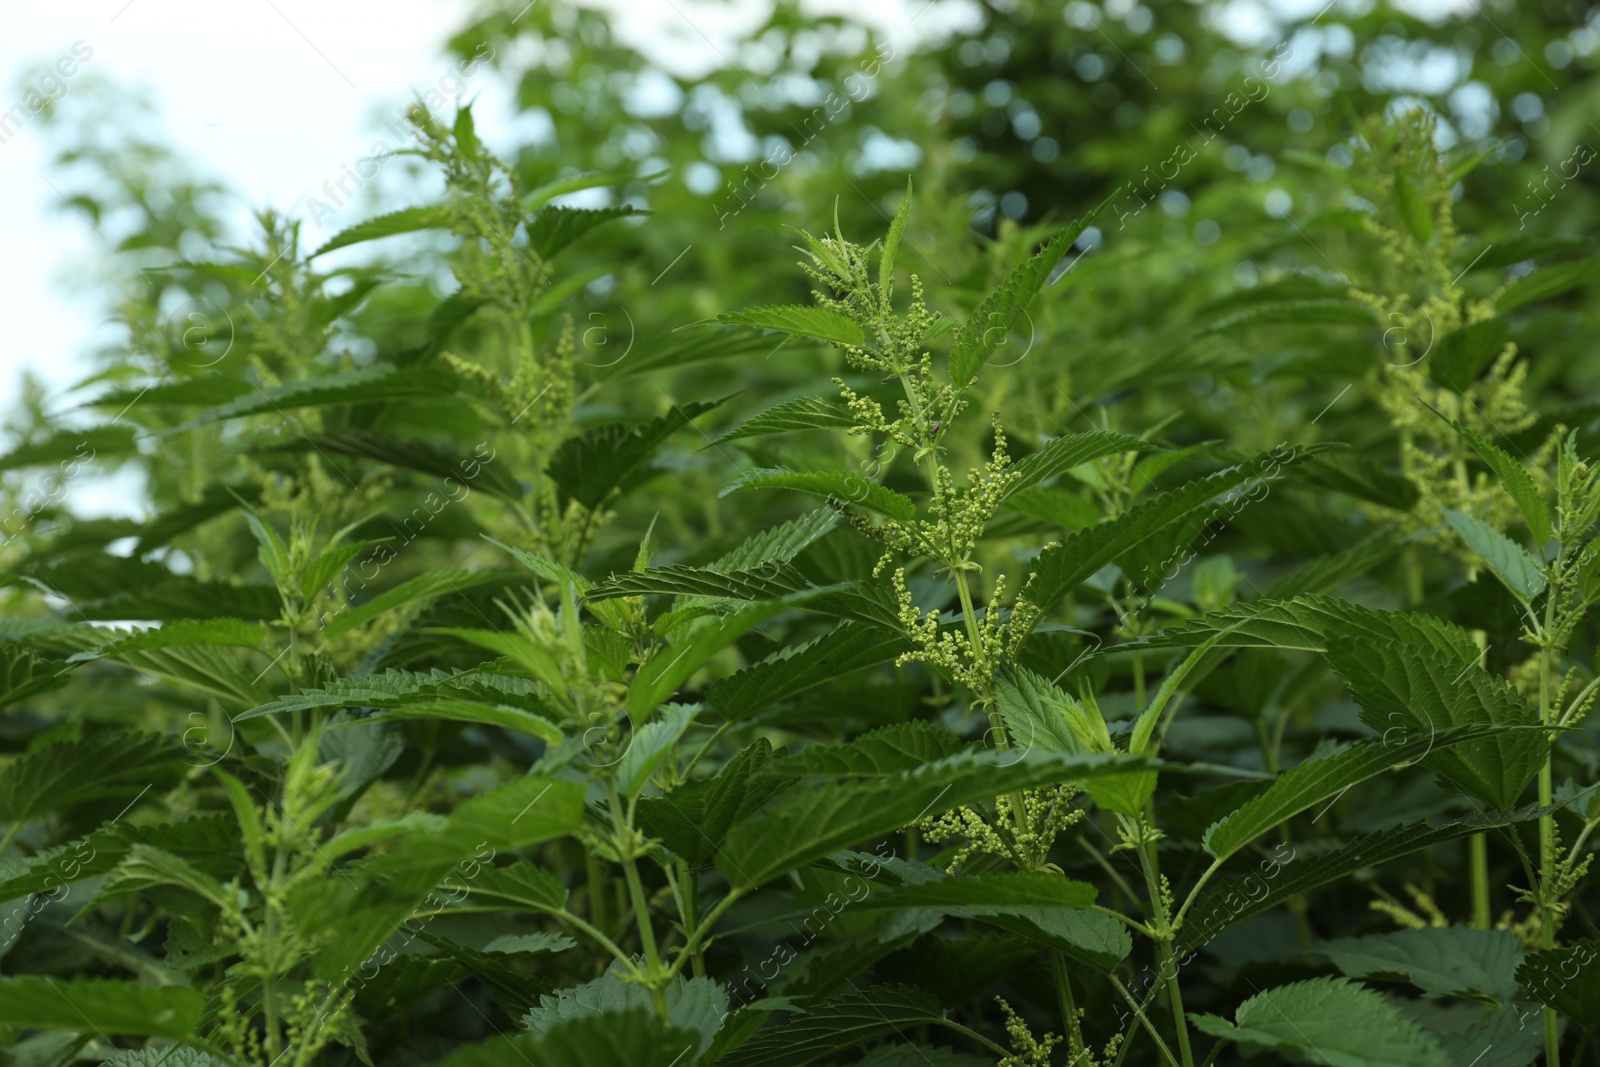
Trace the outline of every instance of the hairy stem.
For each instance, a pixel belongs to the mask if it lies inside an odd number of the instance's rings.
[[[1180,1054],[1184,1067],[1195,1067],[1190,1044],[1174,953],[1172,948],[1173,934],[1171,921],[1161,887],[1156,844],[1152,841],[1140,841],[1137,851],[1144,871],[1152,912],[1152,922],[1158,935],[1156,942],[1159,974],[1163,979],[1178,1041]]]
[[[662,964],[645,894],[633,852],[633,831],[624,821],[622,806],[614,779],[607,779],[607,789],[617,846],[646,964],[647,983],[657,1015],[664,1022],[670,1022],[664,992],[659,982],[666,973]]]
[[[1084,1043],[1079,1019],[1064,956],[1060,951],[1053,950],[1049,952],[1053,976],[1068,1042],[1071,1064],[1077,1064],[1084,1051]]]
[[[1473,915],[1472,926],[1477,929],[1486,930],[1490,928],[1491,916],[1488,870],[1487,839],[1485,833],[1476,833],[1469,838],[1469,850],[1471,873]]]
[[[1539,830],[1541,895],[1543,899],[1540,917],[1540,946],[1548,951],[1554,947],[1556,904],[1553,898],[1557,868],[1554,818],[1551,813],[1540,817]],[[1560,1061],[1558,1018],[1554,1009],[1546,1006],[1543,1011],[1546,1057],[1546,1067],[1559,1067]],[[1551,650],[1547,645],[1540,652],[1540,717],[1542,725],[1550,725],[1549,681]],[[1539,805],[1544,808],[1550,807],[1553,801],[1552,757],[1547,756],[1539,771],[1538,784]],[[1547,623],[1552,610],[1546,609]]]

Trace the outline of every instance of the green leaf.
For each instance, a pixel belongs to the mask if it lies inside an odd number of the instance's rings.
[[[1428,370],[1430,378],[1435,384],[1464,393],[1479,377],[1488,365],[1503,352],[1510,338],[1510,323],[1504,317],[1494,317],[1460,327],[1438,339],[1430,354]]]
[[[763,739],[740,751],[715,778],[703,779],[681,785],[665,797],[641,799],[637,808],[638,819],[647,831],[696,868],[705,864],[723,841],[730,827],[756,813],[767,801],[793,784],[787,779],[757,773],[773,758],[771,744]]]
[[[246,856],[252,871],[257,877],[261,877],[269,870],[266,859],[267,837],[260,811],[244,783],[234,776],[214,766],[211,771],[223,785],[235,814]]]
[[[1545,496],[1534,482],[1526,466],[1495,445],[1458,422],[1440,415],[1462,438],[1468,442],[1497,476],[1520,510],[1529,528],[1533,544],[1542,548],[1552,535],[1552,517]]]
[[[1349,297],[1336,297],[1276,300],[1232,311],[1213,320],[1204,327],[1202,335],[1265,325],[1315,326],[1320,325],[1353,325],[1370,326],[1376,321],[1371,307]]]
[[[992,1067],[992,1061],[953,1051],[944,1047],[915,1044],[880,1045],[856,1063],[856,1067]]]
[[[457,150],[462,157],[470,162],[475,162],[480,158],[481,144],[476,132],[470,104],[458,109],[453,130]]]
[[[1350,685],[1353,697],[1363,709],[1362,720],[1389,740],[1409,746],[1419,739],[1456,737],[1448,749],[1437,743],[1421,761],[1458,792],[1478,798],[1497,809],[1513,807],[1548,755],[1550,743],[1537,726],[1538,713],[1509,681],[1491,674],[1468,659],[1466,663],[1405,640],[1369,643],[1342,636],[1329,640],[1328,660]],[[1452,727],[1505,727],[1492,736],[1462,744]]]
[[[1108,200],[1050,238],[1038,253],[1013,270],[1004,282],[982,302],[962,327],[949,356],[949,373],[953,384],[960,390],[967,388],[993,353],[1006,339],[1024,315],[1029,305],[1073,244],[1089,226]]]
[[[72,659],[101,658],[146,651],[191,646],[234,647],[257,650],[266,638],[266,629],[259,624],[228,618],[210,618],[201,620],[180,620],[138,631],[126,637],[117,637],[92,650],[75,655]]]
[[[370,403],[408,399],[424,399],[438,402],[442,397],[454,395],[459,383],[453,372],[439,362],[401,367],[378,365],[301,380],[267,388],[254,387],[234,400],[214,406],[211,410],[167,431],[168,435],[237,418],[266,414],[282,416],[288,411],[309,407]],[[285,427],[286,433],[294,433],[291,427]]]
[[[1535,999],[1574,1021],[1588,1033],[1600,1027],[1600,941],[1593,939],[1579,939],[1561,948],[1536,951],[1529,954],[1516,973],[1516,979]]]
[[[1426,199],[1414,180],[1402,170],[1397,169],[1394,173],[1394,197],[1396,213],[1406,230],[1418,244],[1427,245],[1431,241],[1434,231],[1434,220],[1432,211]]]
[[[472,878],[454,877],[446,879],[442,885],[453,892],[466,891],[472,904],[499,910],[528,910],[541,913],[559,912],[564,908],[568,895],[566,888],[555,874],[532,863],[521,862],[502,867],[481,869]]]
[[[582,824],[583,788],[580,784],[530,775],[513,781],[472,798],[452,812],[443,838],[462,855],[469,854],[483,842],[500,851],[526,847],[571,834]]]
[[[546,207],[527,227],[530,250],[541,260],[549,259],[599,225],[621,218],[646,214],[629,205],[596,209],[583,209],[564,207]]]
[[[790,565],[777,565],[724,573],[705,568],[675,566],[655,568],[646,571],[615,574],[591,588],[585,600],[590,603],[612,597],[666,594],[758,602],[778,601],[828,615],[867,622],[892,629],[899,630],[898,606],[890,587],[859,582],[818,586]]]
[[[570,587],[578,597],[586,597],[593,584],[587,579],[561,564],[491,538],[485,537],[489,542],[515,558],[524,566],[560,589],[562,598]],[[620,605],[607,604],[597,598],[586,605],[599,620],[612,630],[623,631],[628,627],[627,615]]]
[[[979,920],[1060,952],[1105,974],[1112,974],[1132,950],[1132,941],[1128,928],[1118,919],[1110,915],[1072,909],[1019,908],[1012,910],[974,916]]]
[[[1390,470],[1373,458],[1355,451],[1340,451],[1321,454],[1300,468],[1299,477],[1310,482],[1381,506],[1409,512],[1420,499],[1420,490],[1408,477]]]
[[[508,1063],[525,1061],[534,1064],[535,1042],[530,1034],[502,1035],[482,1043],[458,1045],[449,1055],[433,1063],[430,1067],[503,1067]],[[608,1062],[619,1064],[634,1062],[630,1057],[637,1055],[642,1058],[637,1061],[656,1067],[670,1066],[651,1064],[649,1042],[658,1040],[650,1025],[651,1015],[639,1019],[639,1048],[614,1049],[615,1055]],[[411,960],[416,957],[404,957],[379,972],[379,981]],[[593,1047],[598,1048],[618,1039],[614,1031],[609,1037],[604,1033],[597,1034]],[[445,963],[463,973],[454,961],[432,961]],[[379,1001],[386,1009],[390,1004]],[[444,986],[442,979],[437,985]]]
[[[0,900],[10,901],[36,894],[60,893],[66,885],[108,873],[126,856],[130,845],[113,829],[100,829],[89,835],[7,863],[0,863]],[[6,948],[14,932],[0,924],[0,948]]]
[[[1151,450],[1150,443],[1136,436],[1108,431],[1091,431],[1057,437],[1044,442],[1036,452],[1010,465],[1009,471],[1020,477],[1006,488],[1007,497],[1043,483],[1056,476],[1082,464],[1109,454]]]
[[[789,759],[775,760],[764,768],[763,774],[791,777],[814,775],[875,778],[912,772],[926,764],[968,751],[969,746],[950,731],[925,722],[917,721],[885,726],[867,733],[849,743],[816,745]]]
[[[530,679],[476,669],[453,672],[437,669],[423,675],[390,669],[381,675],[351,678],[319,688],[308,688],[295,695],[261,705],[235,717],[237,721],[283,712],[303,711],[317,708],[364,707],[385,710],[384,718],[403,720],[444,720],[501,726],[559,743],[562,736],[546,706],[543,690]]]
[[[525,1062],[543,1067],[594,1067],[599,1064],[638,1067],[681,1067],[695,1060],[690,1054],[698,1047],[702,1036],[696,1031],[685,1031],[662,1022],[650,1007],[633,1007],[604,1013],[588,1012],[574,1015],[549,1028],[516,1059],[503,1054],[483,1066]]]
[[[912,183],[908,175],[906,193],[885,237],[879,262],[879,290],[881,299],[884,305],[889,305],[893,294],[894,266],[897,251],[907,223],[912,199]]]
[[[753,604],[730,613],[718,616],[674,641],[637,671],[629,688],[625,706],[636,723],[648,718],[660,704],[673,695],[688,679],[714,656],[745,634],[788,607],[787,603],[780,601]]]
[[[524,493],[516,480],[504,467],[492,465],[493,454],[485,461],[481,453],[467,454],[425,442],[373,431],[344,429],[301,435],[272,446],[271,451],[314,452],[327,456],[334,454],[366,459],[437,477],[442,483],[419,502],[418,510],[429,516],[436,514],[449,502],[465,500],[474,489],[480,489],[510,501],[520,502]]]
[[[1519,937],[1509,930],[1482,930],[1459,926],[1406,929],[1384,934],[1320,942],[1315,950],[1331,959],[1345,975],[1360,979],[1382,976],[1399,976],[1430,997],[1479,997],[1508,1002],[1518,990],[1516,972],[1524,957]]]
[[[1283,601],[1261,599],[1229,605],[1189,622],[1183,629],[1168,629],[1140,642],[1148,647],[1195,646],[1218,634],[1222,635],[1221,647],[1267,647],[1326,652],[1332,639],[1340,635],[1371,642],[1406,642],[1429,648],[1462,666],[1475,663],[1481,654],[1468,631],[1436,617],[1418,613],[1380,612],[1325,595],[1306,595]]]
[[[1095,572],[1179,522],[1213,504],[1218,498],[1247,484],[1267,486],[1282,466],[1300,461],[1324,450],[1320,447],[1290,449],[1286,455],[1274,450],[1246,463],[1234,465],[1146,501],[1116,517],[1073,534],[1038,555],[1022,595],[1045,611]],[[1248,491],[1230,498],[1236,501],[1248,500]]]
[[[887,662],[912,649],[909,640],[899,633],[849,620],[827,634],[803,645],[790,646],[731,676],[714,680],[707,689],[706,699],[715,710],[729,721],[738,722],[769,706],[868,667]]]
[[[171,1047],[120,1051],[103,1062],[108,1067],[228,1067],[226,1063],[204,1052],[175,1045]]]
[[[227,402],[250,390],[251,386],[246,382],[214,374],[204,377],[157,383],[136,388],[118,389],[99,395],[84,406],[120,411],[136,402],[142,406],[199,406],[206,407]]]
[[[35,650],[16,643],[0,643],[0,709],[65,685],[71,672],[78,664],[46,658]]]
[[[782,468],[757,468],[746,472],[736,481],[722,491],[721,495],[758,488],[785,488],[824,497],[831,501],[861,507],[903,522],[913,522],[916,517],[916,506],[909,498],[851,471],[795,471]]]
[[[1076,754],[1112,751],[1112,744],[1103,718],[1038,674],[1021,667],[1012,667],[997,677],[995,696],[1006,727],[1009,744],[1014,749]]]
[[[765,1029],[718,1061],[719,1067],[805,1067],[809,1065],[841,1063],[841,1053],[880,1039],[898,1037],[925,1025],[946,1025],[945,1014],[936,997],[910,986],[874,986],[809,1008],[782,1026]]]
[[[1404,1016],[1384,997],[1344,978],[1318,978],[1268,990],[1245,1001],[1236,1012],[1234,1025],[1215,1015],[1190,1015],[1197,1029],[1221,1039],[1265,1047],[1280,1053],[1293,1053],[1326,1067],[1449,1067],[1436,1038]]]
[[[1503,314],[1532,303],[1548,299],[1600,279],[1600,256],[1592,256],[1581,260],[1546,266],[1520,278],[1499,293],[1495,300],[1495,311]]]
[[[335,638],[355,627],[362,625],[395,608],[408,605],[424,605],[442,596],[462,593],[467,589],[503,581],[506,574],[497,571],[447,568],[429,571],[382,592],[361,604],[352,606],[329,617],[323,630],[329,639]]]
[[[1155,695],[1151,698],[1149,704],[1139,712],[1129,736],[1128,750],[1137,756],[1150,752],[1156,726],[1160,723],[1165,706],[1173,699],[1182,683],[1194,669],[1200,665],[1205,655],[1224,640],[1228,634],[1225,630],[1202,643],[1189,655],[1181,660],[1169,671]]]
[[[1263,591],[1263,599],[1285,599],[1304,594],[1328,594],[1353,579],[1367,573],[1391,559],[1407,542],[1407,538],[1397,527],[1384,527],[1344,550],[1315,559],[1274,582]]]
[[[503,935],[494,939],[484,946],[483,952],[508,955],[512,956],[566,951],[576,946],[577,942],[565,934],[541,932],[532,934],[512,935]]]
[[[664,710],[659,718],[635,730],[616,770],[617,784],[622,796],[630,800],[637,797],[692,723],[697,709],[695,705],[673,705]]]
[[[175,887],[192,892],[214,907],[221,908],[227,907],[233,894],[222,882],[201,870],[181,857],[144,843],[135,843],[113,872],[105,880],[84,911],[92,910],[105,902],[124,895],[142,893],[155,886]]]
[[[818,509],[786,523],[755,533],[710,564],[710,569],[718,571],[734,571],[754,568],[775,563],[787,563],[821,537],[835,528],[838,522],[838,514],[828,509]],[[647,568],[641,566],[636,569],[642,571]]]
[[[1222,861],[1256,838],[1308,808],[1343,794],[1349,788],[1388,770],[1406,767],[1433,753],[1439,753],[1450,746],[1481,738],[1493,732],[1489,727],[1479,726],[1453,731],[1409,731],[1396,738],[1358,743],[1305,761],[1279,775],[1268,788],[1208,828],[1201,842],[1205,850]]]
[[[1447,508],[1441,507],[1447,522],[1475,553],[1482,559],[1501,582],[1525,603],[1530,602],[1545,589],[1547,582],[1537,563],[1527,552],[1508,537],[1476,517]]]
[[[864,911],[904,909],[912,913],[891,929],[900,929],[924,914],[976,920],[1064,954],[1104,973],[1111,973],[1129,954],[1133,945],[1127,929],[1114,915],[1084,911],[1094,903],[1095,887],[1045,872],[990,873],[952,877],[912,861],[880,862],[875,855],[840,853],[833,857],[848,869],[857,868],[864,879],[899,879],[900,884],[859,897],[851,890],[846,898],[852,908]]]
[[[343,831],[319,846],[318,859],[326,863],[383,841],[413,832],[438,832],[447,828],[449,822],[442,816],[426,812],[410,812],[396,819],[379,819],[363,826]]]
[[[446,207],[429,205],[407,208],[379,216],[357,224],[338,233],[313,252],[308,258],[314,258],[335,250],[372,240],[429,229],[450,227],[452,215]]]
[[[650,344],[650,339],[641,339],[640,343],[620,357],[590,364],[596,377],[606,382],[634,375],[671,369],[710,361],[769,353],[772,346],[770,338],[762,333],[750,331],[723,331],[712,335],[700,330],[686,336]]]
[[[594,1037],[606,1029],[633,1028],[641,1016],[655,1021],[653,1038],[662,1045],[644,1062],[691,1062],[709,1047],[728,1009],[728,993],[721,983],[706,977],[686,978],[676,975],[663,992],[670,1025],[663,1025],[653,1009],[650,991],[635,983],[622,980],[613,969],[599,978],[578,987],[543,996],[523,1018],[523,1025],[540,1040],[538,1047],[542,1053],[555,1037],[558,1049],[571,1039],[573,1051],[582,1050],[586,1057],[595,1055]],[[634,1060],[584,1059],[576,1062],[630,1063]],[[566,1062],[563,1052],[556,1055],[555,1062]],[[534,1062],[551,1062],[542,1056]],[[585,1038],[575,1040],[580,1031]]]
[[[496,726],[540,738],[548,744],[559,745],[564,738],[560,728],[545,715],[531,712],[508,703],[495,703],[484,700],[442,697],[409,700],[376,716],[376,721],[446,721]],[[364,720],[355,720],[342,726],[357,726]]]
[[[692,420],[720,405],[724,400],[674,405],[670,412],[645,424],[615,423],[596,428],[563,443],[550,460],[546,472],[568,499],[576,500],[592,510],[616,493],[622,493],[655,474],[643,465],[672,435],[691,424]]]
[[[254,511],[246,509],[244,513],[248,527],[258,543],[258,560],[281,589],[289,587],[291,574],[291,556],[287,546],[277,531]]]
[[[715,438],[712,444],[721,444],[726,442],[771,434],[816,429],[848,429],[854,425],[854,419],[841,400],[835,398],[808,396],[777,405],[758,414]]]
[[[555,987],[549,980],[521,973],[498,954],[463,945],[426,929],[418,929],[415,936],[438,949],[445,955],[461,964],[488,988],[496,1002],[509,1014],[516,1016],[528,1011],[540,997]]]
[[[63,980],[33,975],[0,978],[0,1025],[87,1033],[92,1038],[96,1033],[188,1037],[198,1028],[207,1002],[195,989],[180,986],[148,987],[135,982],[85,979]]]
[[[866,338],[859,324],[839,313],[825,308],[802,305],[783,305],[751,308],[738,312],[719,315],[712,322],[733,325],[742,325],[777,331],[793,336],[810,338],[845,347],[866,347]]]
[[[314,974],[323,980],[338,981],[349,977],[442,882],[482,887],[491,871],[485,867],[496,853],[530,846],[574,833],[583,824],[583,786],[574,782],[557,782],[541,776],[526,776],[471,798],[449,815],[445,829],[436,833],[411,832],[386,852],[343,871],[342,876],[300,881],[288,893],[288,908],[300,936],[320,940],[324,946],[314,959]]]
[[[872,892],[854,905],[862,910],[933,908],[950,915],[979,916],[1022,908],[1052,908],[1075,909],[1087,908],[1095,902],[1098,892],[1093,885],[1049,873],[1005,872],[941,878],[935,881],[909,882],[893,888]]]
[[[1002,506],[1005,511],[1035,519],[1044,524],[1044,529],[1051,532],[1056,530],[1077,531],[1093,525],[1104,517],[1099,505],[1062,486],[1035,487],[1007,496]],[[994,533],[1005,529],[1003,516],[992,521],[985,533]]]
[[[547,203],[560,197],[594,188],[623,185],[629,182],[657,177],[665,171],[645,176],[624,172],[588,172],[550,182],[536,187],[523,196],[520,205],[524,211],[531,214]]]
[[[1472,817],[1435,826],[1416,823],[1357,837],[1344,846],[1295,861],[1295,849],[1283,845],[1290,855],[1260,862],[1260,871],[1234,881],[1210,886],[1187,911],[1174,950],[1182,959],[1223,932],[1296,897],[1370,867],[1374,867],[1454,839],[1536,819],[1549,810],[1531,806],[1519,810]]]
[[[169,621],[177,619],[227,617],[246,619],[277,619],[282,611],[281,599],[275,587],[250,583],[200,579],[174,573],[161,563],[103,554],[75,555],[37,563],[25,562],[18,570],[62,598],[73,602],[72,617],[83,621]],[[97,639],[83,641],[83,649],[104,642],[104,631],[85,626],[85,632],[99,634]]]
[[[101,456],[110,457],[129,455],[138,452],[135,442],[136,430],[133,426],[106,425],[82,430],[61,430],[37,443],[21,445],[0,456],[0,472],[59,463],[63,480],[75,477],[80,464],[89,462]]]
[[[50,812],[65,811],[89,801],[133,798],[154,784],[174,777],[174,764],[186,754],[176,740],[162,735],[99,727],[77,740],[58,740],[38,746],[11,762],[0,774],[0,823],[22,823]]]
[[[1076,781],[1136,769],[1139,761],[1116,755],[1069,757],[1030,753],[1023,756],[971,750],[909,771],[861,781],[802,789],[733,829],[715,863],[735,886],[753,888],[846,846],[900,829],[924,817],[1026,788]]]

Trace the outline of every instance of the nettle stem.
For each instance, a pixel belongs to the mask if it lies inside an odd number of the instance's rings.
[[[1488,873],[1487,838],[1485,833],[1477,833],[1468,837],[1471,874],[1472,908],[1472,927],[1481,930],[1489,930],[1491,922],[1490,891]]]
[[[1145,876],[1152,912],[1152,921],[1156,934],[1158,975],[1163,979],[1179,1045],[1179,1053],[1184,1067],[1195,1067],[1191,1048],[1173,947],[1175,932],[1161,886],[1157,845],[1154,840],[1140,840],[1138,847],[1138,853]],[[1153,825],[1147,814],[1146,825]]]
[[[1541,896],[1540,933],[1540,947],[1547,951],[1554,948],[1555,924],[1557,902],[1553,899],[1556,887],[1557,865],[1555,842],[1555,824],[1553,814],[1547,813],[1541,816],[1539,826]],[[1551,666],[1551,650],[1547,645],[1541,648],[1539,666],[1540,720],[1542,725],[1551,725],[1549,678]],[[1546,1006],[1543,1010],[1547,1067],[1560,1067],[1558,1015],[1553,1008]],[[1549,753],[1541,765],[1538,780],[1538,801],[1542,808],[1549,808],[1553,801],[1553,753]],[[1551,607],[1547,607],[1546,620],[1548,627],[1555,594],[1551,591]]]
[[[1050,950],[1050,957],[1053,976],[1057,991],[1060,1010],[1065,1022],[1070,1057],[1069,1064],[1076,1065],[1083,1055],[1085,1048],[1079,1019],[1064,955],[1060,951]]]
[[[607,779],[607,787],[617,848],[624,871],[625,880],[645,959],[645,983],[649,989],[656,1013],[663,1022],[671,1023],[664,992],[660,982],[667,973],[662,964],[649,912],[648,904],[634,855],[634,832],[624,819],[622,806],[614,779]]]
[[[1488,870],[1487,833],[1480,832],[1469,837],[1469,859],[1473,916],[1472,925],[1475,929],[1486,930],[1490,928],[1491,920],[1490,889]],[[1479,665],[1484,666],[1484,659],[1488,636],[1484,630],[1477,629],[1470,632],[1480,652]],[[1468,566],[1468,581],[1476,580],[1477,566]]]
[[[1557,555],[1547,574],[1547,589],[1542,624],[1535,618],[1535,634],[1539,647],[1539,719],[1541,726],[1548,728],[1556,725],[1556,714],[1552,706],[1550,689],[1551,673],[1554,666],[1557,597],[1561,582],[1566,547],[1564,541],[1558,540]],[[1557,898],[1560,876],[1556,847],[1556,829],[1554,815],[1547,810],[1539,819],[1539,898],[1540,946],[1543,950],[1553,949],[1560,903]],[[1538,774],[1538,801],[1541,808],[1549,809],[1553,802],[1553,771],[1554,739],[1547,730],[1546,736],[1549,746]],[[1546,1006],[1543,1011],[1545,1035],[1546,1067],[1560,1067],[1558,1015],[1554,1009]]]

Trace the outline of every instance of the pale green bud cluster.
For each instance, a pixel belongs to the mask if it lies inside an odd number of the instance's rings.
[[[937,844],[958,839],[964,842],[952,857],[946,871],[952,875],[975,856],[988,855],[1011,860],[1024,870],[1059,870],[1048,862],[1049,851],[1061,833],[1079,824],[1088,814],[1073,802],[1079,793],[1079,788],[1070,784],[1022,791],[1023,818],[1017,819],[1011,796],[1003,795],[996,799],[993,820],[975,808],[963,807],[924,820],[918,824],[926,841]]]
[[[1058,1035],[1047,1032],[1042,1039],[1035,1039],[1028,1025],[1012,1008],[1004,998],[995,997],[1005,1017],[1005,1028],[1013,1053],[998,1060],[999,1067],[1051,1067],[1053,1050],[1063,1039]]]

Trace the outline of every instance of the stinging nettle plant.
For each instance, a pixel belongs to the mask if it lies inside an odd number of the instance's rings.
[[[1187,434],[1180,417],[1107,413],[1100,429],[1061,433],[1026,394],[983,406],[1028,309],[1071,288],[1065,258],[1093,216],[1047,236],[1000,280],[931,297],[905,263],[914,249],[910,187],[881,242],[801,234],[813,302],[734,311],[612,368],[584,364],[570,318],[591,275],[561,259],[633,209],[562,207],[562,194],[627,185],[635,176],[539,174],[489,153],[465,109],[448,129],[419,113],[420,155],[447,177],[445,199],[361,223],[306,255],[295,225],[268,215],[260,248],[163,275],[234,312],[241,358],[196,368],[143,302],[129,305],[138,356],[96,407],[140,426],[148,442],[108,425],[19,446],[6,469],[91,454],[178,456],[159,476],[164,508],[146,522],[46,526],[7,575],[17,614],[0,625],[6,695],[26,742],[0,769],[0,899],[7,900],[0,1026],[27,1062],[218,1065],[529,1062],[552,1065],[999,1063],[1019,1067],[1276,1061],[1434,1066],[1471,1061],[1485,1032],[1510,1063],[1550,1062],[1594,1027],[1595,943],[1562,937],[1582,924],[1595,803],[1580,735],[1595,699],[1586,613],[1600,594],[1600,482],[1566,429],[1528,459],[1497,445],[1469,409],[1493,393],[1527,430],[1524,377],[1498,343],[1464,390],[1373,367],[1374,423],[1403,434],[1399,473],[1429,507],[1380,512],[1401,527],[1282,567],[1244,521],[1257,509],[1380,480],[1337,445],[1284,445],[1254,456]],[[1371,289],[1378,311],[1471,331],[1491,310],[1448,288],[1416,301],[1455,252],[1439,183],[1393,177],[1422,166],[1414,131],[1372,130],[1387,188],[1412,231],[1389,230],[1394,271],[1423,281]],[[834,387],[753,412],[713,439],[750,456],[733,479],[675,441],[731,399],[680,404],[636,384],[647,371],[674,391],[724,386],[696,362],[768,352],[773,336],[831,358]],[[1516,887],[1502,922],[1452,925],[1430,868],[1487,837]],[[379,267],[322,268],[320,257],[373,239],[445,231],[456,289],[442,299]],[[1358,581],[1409,588],[1419,580],[1385,568],[1414,534],[1502,583],[1512,608],[1448,574],[1418,595],[1335,596]],[[1388,865],[1405,866],[1412,908],[1384,887]],[[1093,359],[1043,338],[1035,361]],[[398,325],[371,310],[388,298],[412,310]],[[338,344],[352,335],[372,341],[372,362]],[[1399,973],[1421,1000],[1381,984]]]

